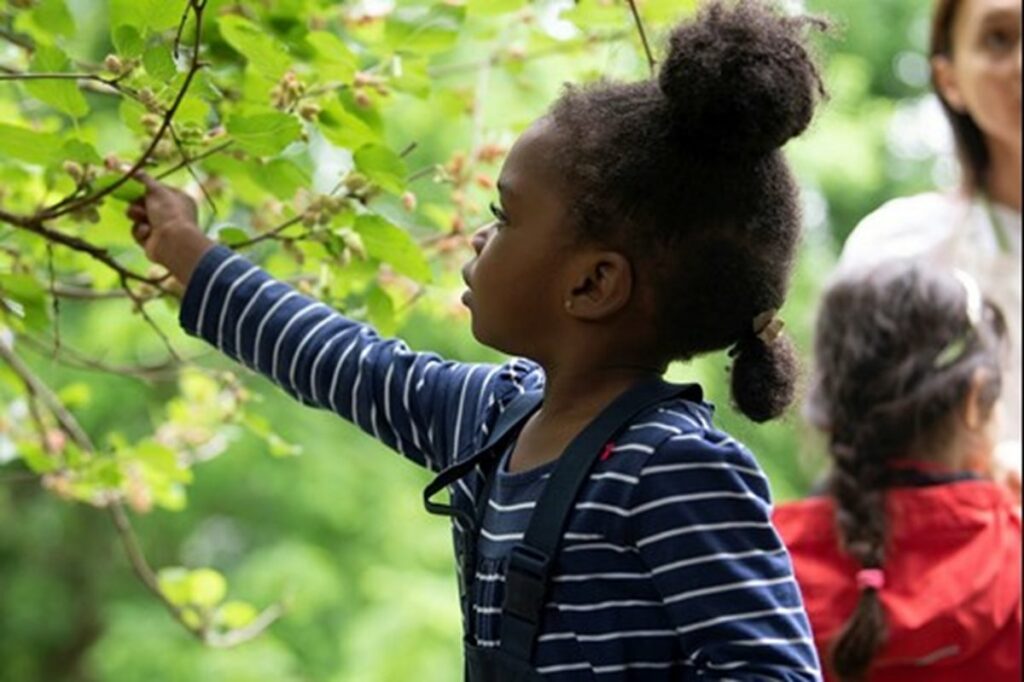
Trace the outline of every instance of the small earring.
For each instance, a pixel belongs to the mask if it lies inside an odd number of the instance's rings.
[[[573,302],[570,298],[564,301],[564,306],[567,311],[572,310],[573,306]]]

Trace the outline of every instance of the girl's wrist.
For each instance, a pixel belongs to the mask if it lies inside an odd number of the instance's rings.
[[[183,286],[187,286],[190,279],[199,262],[206,253],[217,244],[198,230],[187,230],[182,233],[181,237],[168,244],[170,248],[164,259],[163,264],[168,270]]]

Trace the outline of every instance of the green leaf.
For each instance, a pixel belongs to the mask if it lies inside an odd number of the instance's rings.
[[[112,32],[112,40],[116,50],[121,56],[132,58],[142,55],[145,48],[145,41],[135,26],[129,25],[121,25],[114,28]]]
[[[73,409],[85,406],[92,400],[92,390],[88,384],[81,382],[78,382],[62,387],[58,393],[61,402],[66,406]]]
[[[153,47],[146,51],[143,57],[143,64],[147,72],[155,78],[164,81],[168,81],[175,77],[177,73],[177,68],[173,59],[170,49],[167,45],[162,44]]]
[[[395,271],[420,282],[428,282],[431,278],[431,271],[422,251],[409,234],[378,216],[366,215],[358,217],[354,229],[361,239],[368,255],[392,266]]]
[[[163,478],[179,482],[189,482],[191,478],[191,473],[178,459],[173,450],[154,440],[148,439],[141,442],[133,449],[129,451],[136,460],[156,475]]]
[[[242,628],[248,625],[257,617],[258,613],[255,607],[245,602],[239,601],[229,601],[224,604],[218,609],[216,618],[218,623],[229,629],[237,629]]]
[[[145,195],[146,189],[142,183],[133,178],[129,179],[112,192],[112,196],[120,200],[128,203],[133,202]],[[104,175],[93,183],[94,190],[103,190],[120,180],[121,175]]]
[[[391,296],[379,286],[375,285],[370,287],[366,294],[367,314],[370,322],[382,336],[387,337],[393,336],[397,329],[397,320],[395,314],[395,307]]]
[[[0,296],[6,299],[7,306],[13,308],[15,313],[30,330],[38,331],[46,327],[49,320],[49,308],[47,304],[46,291],[37,279],[29,275],[17,274],[1,274],[0,279]]]
[[[33,23],[38,27],[54,35],[61,35],[67,37],[73,36],[75,32],[75,26],[73,18],[68,10],[64,0],[40,0],[32,12]]]
[[[227,588],[226,579],[218,572],[211,569],[198,569],[191,572],[188,579],[190,599],[190,603],[197,606],[210,608],[221,602],[226,594]]]
[[[74,80],[60,79],[26,80],[25,86],[29,93],[37,99],[74,118],[80,118],[89,113],[89,106]],[[37,73],[67,73],[71,65],[67,57],[59,48],[48,45],[38,45],[30,63],[30,71]]]
[[[341,147],[349,149],[357,149],[369,143],[379,142],[380,136],[364,121],[346,110],[339,100],[326,103],[319,116],[320,130],[329,141]]]
[[[217,240],[228,246],[234,246],[248,241],[251,237],[245,230],[239,227],[225,226],[219,229],[216,234]]]
[[[322,31],[315,31],[306,36],[306,40],[312,45],[316,52],[316,57],[313,62],[316,67],[318,75],[325,80],[335,80],[345,82],[352,81],[357,68],[356,58],[345,44],[333,34]]]
[[[23,442],[18,447],[17,454],[34,473],[43,474],[51,472],[59,468],[58,460],[47,452],[36,442]]]
[[[79,139],[75,138],[67,141],[63,146],[60,152],[60,157],[66,160],[72,160],[84,164],[88,164],[97,166],[102,165],[103,161],[96,149],[90,144]]]
[[[11,158],[28,163],[46,166],[60,160],[64,140],[59,136],[52,133],[45,133],[3,123],[0,123],[0,158]]]
[[[191,595],[189,573],[186,569],[179,567],[170,567],[159,570],[157,578],[158,586],[163,594],[172,603],[178,606],[183,606],[189,603]]]
[[[250,172],[254,180],[265,189],[271,192],[280,199],[291,199],[299,188],[310,186],[311,179],[308,173],[289,160],[277,158],[272,160],[265,164],[253,163],[250,168]]]
[[[519,9],[528,5],[527,0],[469,0],[467,8],[467,12],[470,17],[485,17],[498,15],[511,12]]]
[[[279,153],[290,144],[299,139],[302,131],[301,125],[295,117],[281,112],[269,112],[251,115],[236,115],[227,120],[226,128],[241,148],[257,156],[271,156]]]
[[[395,194],[399,194],[404,191],[407,169],[403,160],[394,152],[390,149],[381,145],[372,144],[361,147],[354,155],[354,160],[357,168],[367,176],[373,182],[380,187]]]
[[[112,27],[119,27],[123,25],[129,25],[138,29],[140,33],[153,32],[159,32],[177,26],[179,22],[187,0],[180,0],[173,2],[166,0],[110,0],[110,17],[109,22]]]
[[[229,45],[246,58],[250,66],[262,76],[274,80],[279,80],[290,67],[291,59],[285,47],[266,31],[243,18],[235,15],[228,15],[219,19],[218,24],[221,34]]]
[[[465,8],[439,4],[428,7],[410,7],[398,9],[389,16],[386,24],[385,35],[389,45],[396,51],[419,53],[434,53],[449,50],[454,46],[465,18]]]

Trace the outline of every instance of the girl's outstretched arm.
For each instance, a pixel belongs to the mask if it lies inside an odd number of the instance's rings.
[[[412,352],[402,341],[381,339],[371,327],[346,318],[326,305],[303,296],[232,251],[207,239],[195,225],[193,203],[183,194],[147,179],[148,196],[128,213],[136,222],[134,234],[152,260],[164,265],[187,286],[179,318],[186,331],[209,342],[224,353],[274,381],[301,402],[334,411],[419,464],[438,470],[476,449],[490,424],[512,398],[541,379],[536,366],[521,360],[498,366],[465,364],[445,361],[433,354]]]

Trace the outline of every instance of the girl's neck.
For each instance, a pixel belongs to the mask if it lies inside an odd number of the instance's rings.
[[[1022,208],[1022,154],[1020,146],[1007,145],[995,143],[990,145],[991,161],[992,161],[989,185],[989,196],[996,202],[1020,212]]]
[[[642,379],[661,376],[665,369],[652,366],[621,364],[609,364],[601,366],[577,367],[559,366],[545,367],[546,377],[544,401],[539,414],[544,421],[563,422],[589,422],[619,395]]]

